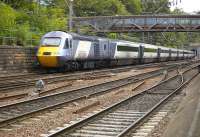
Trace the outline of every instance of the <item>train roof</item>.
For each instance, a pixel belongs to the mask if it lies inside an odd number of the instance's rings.
[[[60,38],[65,37],[69,36],[69,34],[65,32],[61,31],[53,31],[46,33],[43,37],[43,38],[46,37],[62,37]]]
[[[76,33],[73,33],[61,31],[51,31],[53,32],[49,32],[44,35],[43,38],[46,37],[58,37],[65,38],[70,36],[74,38],[73,39],[88,40],[92,41],[96,41],[100,39],[99,37],[93,36],[88,36],[80,35]]]
[[[135,47],[135,45],[139,46],[141,44],[134,42],[133,42],[122,40],[111,40],[111,42],[118,44],[127,44],[134,45]]]
[[[129,44],[133,46],[138,46],[142,45],[146,47],[152,48],[156,49],[154,48],[159,48],[163,49],[168,50],[170,49],[174,51],[174,50],[178,51],[187,52],[193,52],[191,51],[185,50],[173,48],[166,47],[153,45],[151,44],[139,43],[130,41],[122,40],[112,39],[99,37],[97,36],[88,36],[82,35],[75,33],[68,32],[62,31],[53,31],[46,33],[43,37],[43,38],[46,37],[69,37],[69,36],[73,37],[73,39],[85,40],[94,41],[106,40],[110,40],[112,42],[119,44]]]

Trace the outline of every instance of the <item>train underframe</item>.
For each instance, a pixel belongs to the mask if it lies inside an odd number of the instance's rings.
[[[161,62],[170,61],[181,60],[186,58],[182,57],[183,58],[176,57],[168,57],[164,58],[151,58],[133,59],[116,59],[110,60],[106,59],[102,60],[82,60],[70,61],[62,62],[62,63],[58,65],[60,66],[54,69],[56,69],[60,71],[72,71],[88,69],[92,69],[107,68],[112,68],[118,66],[136,65],[140,64],[151,63]]]

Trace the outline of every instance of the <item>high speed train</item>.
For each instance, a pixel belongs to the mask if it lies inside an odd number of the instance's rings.
[[[128,41],[120,40],[114,40],[93,36],[85,36],[74,33],[70,33],[61,31],[53,31],[49,32],[42,37],[39,49],[38,48],[37,56],[39,63],[42,67],[49,68],[62,68],[66,70],[75,69],[93,68],[114,66],[135,64],[157,62],[175,60],[189,59],[195,56],[194,52],[186,50],[177,49],[141,43],[137,43]]]

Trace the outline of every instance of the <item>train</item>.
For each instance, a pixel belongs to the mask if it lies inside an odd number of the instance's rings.
[[[151,63],[156,62],[173,61],[177,60],[190,59],[195,57],[195,53],[192,51],[166,47],[153,45],[149,44],[132,42],[123,40],[116,40],[94,36],[89,36],[81,35],[76,33],[72,33],[61,31],[53,31],[45,34],[41,39],[40,45],[37,52],[37,58],[39,63],[41,67],[46,68],[61,68],[64,70],[74,70],[95,68],[108,67],[137,64]]]

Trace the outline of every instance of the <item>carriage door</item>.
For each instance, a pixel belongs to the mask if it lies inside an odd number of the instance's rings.
[[[111,51],[111,44],[109,39],[108,44],[108,58],[110,58],[112,56]]]
[[[141,44],[139,47],[139,52],[138,56],[139,60],[139,63],[142,63],[143,61],[144,52],[144,48]]]
[[[109,57],[110,59],[114,59],[115,57],[116,52],[117,48],[117,44],[115,43],[110,42],[109,45]]]
[[[68,38],[66,38],[64,48],[63,49],[65,53],[67,59],[71,59],[72,57],[72,40]]]
[[[179,51],[177,49],[177,58],[179,58]]]
[[[110,54],[109,41],[104,41],[102,47],[103,45],[103,53],[102,51],[103,55],[103,58],[106,59],[108,58]]]
[[[171,60],[172,53],[171,48],[169,51],[169,57]]]
[[[159,61],[161,54],[161,50],[162,49],[158,48],[157,53],[157,60]]]
[[[99,42],[94,42],[94,55],[95,59],[99,59],[100,57],[100,49]]]

